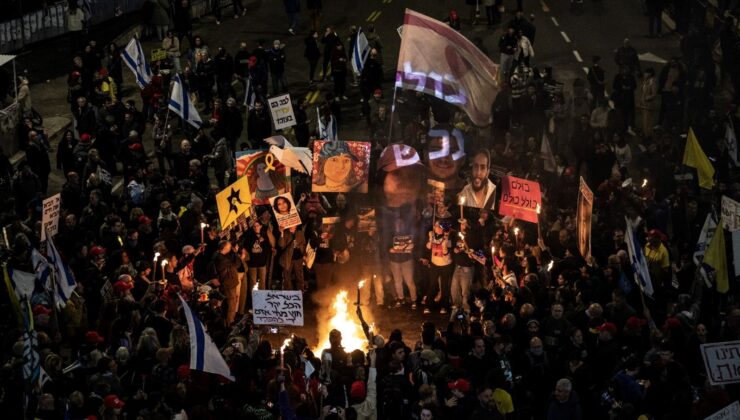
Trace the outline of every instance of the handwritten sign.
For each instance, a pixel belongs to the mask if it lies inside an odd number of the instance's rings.
[[[52,237],[58,233],[60,213],[61,196],[60,192],[52,197],[46,198],[43,202],[42,224],[41,235],[41,241],[45,241],[47,230]]]
[[[541,192],[539,184],[537,182],[511,176],[506,176],[502,178],[502,194],[499,209],[499,213],[503,216],[509,216],[518,219],[534,223],[538,223],[537,206],[541,204]]]
[[[285,94],[268,99],[269,106],[275,128],[275,130],[281,130],[297,124],[289,94]]]
[[[703,344],[701,346],[702,355],[709,380],[712,385],[718,385],[736,383],[740,382],[740,341],[730,341],[726,342]]]
[[[722,220],[723,228],[730,231],[734,231],[740,229],[740,203],[732,199],[722,195],[721,202],[721,208]]]
[[[252,290],[254,325],[279,325],[304,326],[304,321],[303,296],[302,291],[289,291],[285,290],[281,291],[273,290]]]
[[[705,418],[704,420],[735,420],[740,419],[740,402],[736,401],[731,404],[718,411],[711,415]]]
[[[166,50],[162,49],[155,49],[151,51],[151,62],[161,61],[166,59],[167,58],[167,54]]]

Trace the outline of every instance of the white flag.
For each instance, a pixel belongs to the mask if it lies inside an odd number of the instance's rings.
[[[711,288],[712,285],[708,278],[706,270],[700,258],[702,259],[710,242],[716,230],[717,224],[711,211],[706,218],[699,236],[693,255],[693,262],[699,269],[699,274],[707,286]]]
[[[59,253],[53,242],[52,238],[50,236],[47,240],[47,254],[50,265],[49,268],[54,271],[56,302],[57,306],[64,307],[74,291],[77,285],[72,272],[67,265],[63,262]]]
[[[543,169],[548,172],[557,173],[557,167],[555,159],[547,135],[543,132],[540,154],[543,161]]]
[[[245,93],[244,104],[248,108],[246,109],[250,110],[254,109],[254,106],[256,98],[256,94],[253,86],[251,76],[246,79]]]
[[[186,88],[183,84],[180,75],[176,74],[172,79],[173,85],[169,103],[169,108],[184,120],[196,128],[200,128],[202,121],[195,107],[190,100],[190,98]]]
[[[631,225],[628,219],[625,218],[626,224],[625,237],[625,241],[628,247],[629,255],[632,268],[637,283],[645,295],[652,297],[654,291],[649,272],[648,266],[641,247],[635,236]]]
[[[737,140],[736,135],[732,121],[731,116],[725,124],[725,141],[728,153],[735,167],[740,166],[740,164],[738,161],[737,144]]]
[[[204,326],[182,297],[178,295],[182,305],[183,310],[186,316],[190,338],[190,369],[200,371],[216,374],[220,375],[232,381],[236,381],[219,350],[205,330]]]
[[[124,61],[134,74],[137,83],[142,90],[150,83],[152,76],[151,69],[146,61],[146,57],[138,39],[133,37],[122,52],[122,56]]]
[[[337,127],[336,119],[331,114],[328,124],[324,124],[321,118],[321,115],[317,107],[317,113],[319,133],[319,139],[324,140],[338,140]]]
[[[360,27],[356,36],[356,41],[352,53],[351,62],[353,70],[356,75],[360,75],[364,67],[365,62],[369,56],[371,48],[365,35],[361,27]]]

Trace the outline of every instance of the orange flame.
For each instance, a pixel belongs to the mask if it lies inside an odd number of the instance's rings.
[[[329,337],[329,333],[332,329],[336,329],[340,331],[342,335],[342,344],[345,350],[349,352],[358,349],[366,349],[367,345],[367,340],[359,323],[354,320],[354,314],[350,315],[349,309],[350,303],[347,290],[341,290],[335,297],[330,309],[330,317],[326,327],[319,331],[320,335],[319,345],[313,352],[319,355],[322,350],[330,347]]]

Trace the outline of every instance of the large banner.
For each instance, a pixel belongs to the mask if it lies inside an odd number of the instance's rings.
[[[251,199],[254,205],[266,205],[270,203],[269,198],[284,194],[291,191],[290,169],[275,159],[273,155],[266,150],[248,150],[236,153],[236,173],[237,177],[243,177],[247,178],[251,195]]]
[[[541,192],[539,184],[535,181],[509,176],[504,176],[501,181],[502,191],[499,209],[499,213],[503,216],[509,216],[518,219],[534,223],[538,223],[538,215],[537,211],[538,205],[541,205]]]
[[[250,191],[247,178],[242,177],[221,191],[216,196],[216,201],[222,230],[226,230],[230,226],[236,222],[238,217],[245,213],[247,217],[250,213],[252,204]]]
[[[406,9],[396,74],[396,86],[425,93],[460,107],[464,110],[475,125],[483,126],[491,123],[491,109],[499,89],[497,81],[498,67],[466,37],[446,24],[409,9]]]
[[[47,231],[51,237],[52,237],[58,233],[60,216],[61,193],[55,195],[48,198],[44,199],[42,206],[42,226],[40,239],[42,242],[46,240],[47,236],[46,237]]]
[[[700,347],[706,370],[707,377],[712,385],[719,385],[736,383],[740,383],[740,341],[729,341],[725,342],[702,344]]]
[[[349,141],[314,140],[313,161],[312,192],[345,192],[367,193],[369,173],[371,147],[369,142]]]
[[[280,231],[302,224],[298,211],[298,210],[293,201],[291,193],[287,193],[274,197],[270,198],[270,204],[273,209],[273,212],[276,218]]]
[[[275,325],[304,326],[303,291],[252,290],[253,308],[254,325]]]
[[[581,176],[578,199],[577,216],[578,240],[578,246],[582,256],[589,263],[591,254],[591,228],[592,218],[593,196],[592,192]]]

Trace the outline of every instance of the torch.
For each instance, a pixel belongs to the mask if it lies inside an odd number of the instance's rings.
[[[359,308],[360,305],[360,300],[361,290],[363,287],[365,283],[365,280],[361,280],[358,284],[357,289],[357,303],[356,303]]]
[[[156,280],[156,266],[159,256],[161,255],[160,252],[155,252],[153,259],[152,278],[152,282],[153,284]]]
[[[515,240],[515,244],[518,251],[519,248],[519,233],[520,229],[517,227],[515,227],[514,230]]]
[[[162,276],[162,281],[165,282],[166,282],[166,277],[165,268],[168,264],[168,261],[165,259],[164,258],[161,262]]]
[[[204,242],[204,229],[209,225],[205,223],[200,223],[200,232],[201,244],[205,243]]]
[[[284,340],[283,345],[280,350],[280,366],[281,370],[284,369],[284,354],[291,341],[291,339],[289,338]]]
[[[540,221],[541,208],[540,204],[537,204],[536,208],[537,218],[537,225],[538,235],[538,239],[542,239]]]

